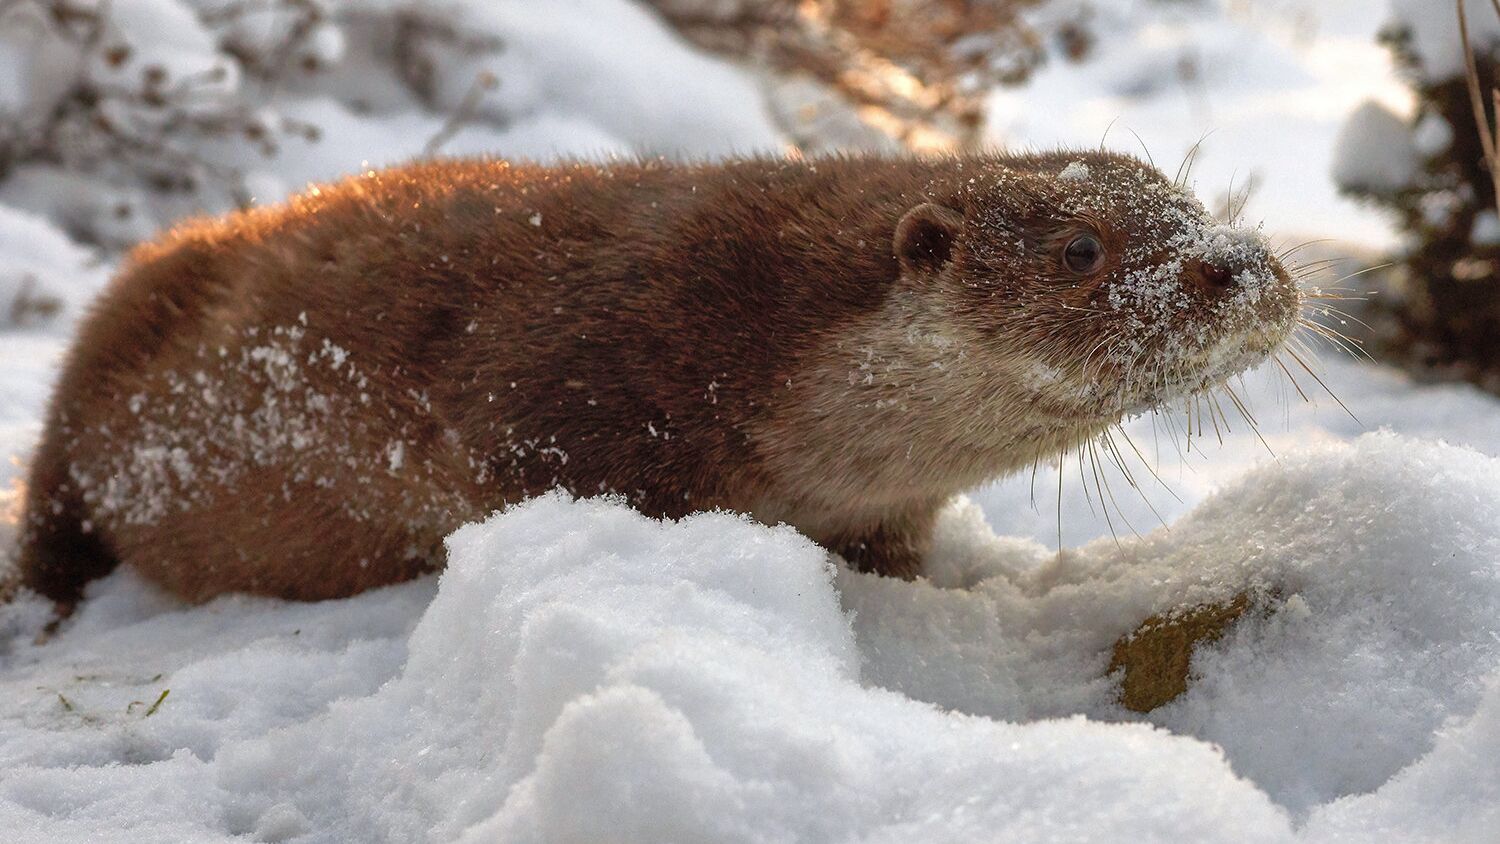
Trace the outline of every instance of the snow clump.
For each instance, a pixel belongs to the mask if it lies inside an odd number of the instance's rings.
[[[1371,101],[1362,105],[1350,115],[1340,130],[1336,139],[1332,173],[1334,180],[1342,189],[1352,191],[1387,192],[1401,189],[1412,184],[1419,171],[1418,151],[1407,123],[1383,104]]]

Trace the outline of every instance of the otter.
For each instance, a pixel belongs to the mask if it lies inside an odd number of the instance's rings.
[[[123,562],[189,602],[233,591],[307,600],[343,597],[440,568],[449,531],[522,499],[559,487],[579,496],[616,495],[653,517],[719,508],[794,527],[859,569],[908,579],[918,575],[935,514],[952,495],[1087,442],[1128,415],[1213,386],[1273,353],[1296,323],[1301,294],[1259,231],[1218,223],[1186,189],[1134,157],[1094,151],[930,157],[749,158],[709,164],[641,161],[540,166],[490,159],[419,162],[312,188],[283,204],[185,223],[135,250],[82,323],[58,383],[26,487],[17,582],[69,608],[87,582]]]

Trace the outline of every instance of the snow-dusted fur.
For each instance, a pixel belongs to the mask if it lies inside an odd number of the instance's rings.
[[[406,579],[442,562],[441,539],[460,524],[558,486],[580,495],[617,493],[651,516],[721,508],[793,525],[863,569],[907,577],[917,573],[934,513],[956,492],[1071,448],[1133,412],[1214,384],[1273,351],[1296,320],[1298,293],[1258,233],[1218,226],[1186,192],[1137,159],[1094,153],[934,158],[747,159],[712,165],[625,163],[547,168],[484,160],[414,164],[316,188],[283,206],[187,224],[137,251],[83,327],[55,397],[29,488],[21,574],[27,586],[64,602],[121,559],[191,600],[236,590],[303,599],[335,597]],[[1106,256],[1097,268],[1070,271],[1062,252],[1080,234],[1097,238]]]

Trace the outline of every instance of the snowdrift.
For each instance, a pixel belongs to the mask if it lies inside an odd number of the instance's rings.
[[[715,513],[662,524],[614,503],[545,496],[453,534],[450,566],[442,577],[319,606],[230,597],[199,608],[179,608],[124,572],[102,582],[75,622],[49,645],[31,646],[37,607],[8,610],[13,637],[0,680],[0,824],[14,841],[123,837],[145,839],[584,841],[923,840],[1483,840],[1500,811],[1500,459],[1384,433],[1288,456],[1243,478],[1172,526],[1138,540],[1100,540],[1059,558],[1030,540],[995,538],[971,504],[947,513],[932,582],[904,583],[832,569],[824,552],[794,532]],[[1152,613],[1186,602],[1220,599],[1249,584],[1273,585],[1285,598],[1197,654],[1190,692],[1141,723],[1115,703],[1115,679],[1106,675],[1109,644]]]

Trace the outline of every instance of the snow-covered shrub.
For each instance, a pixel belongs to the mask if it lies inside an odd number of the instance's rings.
[[[0,205],[0,271],[0,329],[39,325],[49,321],[67,309],[77,309],[82,303],[79,299],[103,284],[104,269],[93,252],[72,241],[41,217]]]
[[[0,203],[32,213],[108,258],[183,216],[276,201],[307,183],[438,152],[544,159],[565,155],[642,154],[708,155],[785,148],[786,142],[764,107],[762,87],[752,73],[689,47],[655,12],[630,0],[584,0],[541,4],[512,0],[367,0],[10,0],[0,3]],[[73,302],[78,291],[45,288],[63,272],[33,274],[27,301]],[[21,260],[0,253],[0,265]]]
[[[945,149],[978,145],[984,120],[983,98],[997,85],[1020,83],[1043,61],[1045,40],[1055,35],[1060,53],[1076,59],[1088,51],[1086,4],[1078,0],[975,0],[963,3],[940,0],[646,0],[695,43],[714,51],[742,57],[775,73],[770,101],[779,125],[805,149],[850,145]],[[1028,14],[1047,4],[1054,15],[1046,19]]]
[[[1333,175],[1343,191],[1393,211],[1406,237],[1399,259],[1402,271],[1395,289],[1371,302],[1371,310],[1379,317],[1383,343],[1393,355],[1422,367],[1437,367],[1500,389],[1500,221],[1496,217],[1495,183],[1485,163],[1469,95],[1455,3],[1426,0],[1392,0],[1393,17],[1381,37],[1397,58],[1416,97],[1417,109],[1410,117],[1399,116],[1381,104],[1370,102],[1350,116],[1340,135]],[[1466,0],[1467,21],[1482,91],[1493,88],[1500,64],[1500,21],[1489,0]]]
[[[106,246],[123,246],[149,233],[161,222],[147,197],[180,197],[208,208],[249,201],[246,162],[275,155],[288,134],[316,140],[319,130],[258,102],[256,87],[289,85],[292,75],[313,73],[341,57],[343,41],[321,4],[299,0],[274,0],[268,3],[160,0],[117,0],[93,3],[76,0],[25,0],[0,7],[0,84],[11,92],[0,113],[0,169],[8,198],[47,197],[42,209],[81,239]]]

